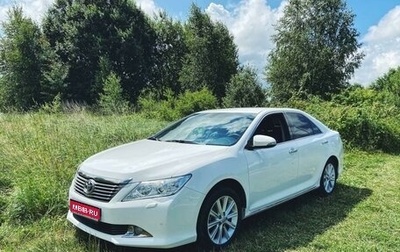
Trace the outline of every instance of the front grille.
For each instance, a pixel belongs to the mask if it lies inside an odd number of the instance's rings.
[[[81,223],[87,226],[100,232],[112,235],[125,235],[128,229],[128,225],[115,225],[102,222],[97,222],[86,218],[79,215],[73,214],[74,218],[80,222]]]
[[[115,183],[103,180],[96,178],[92,178],[81,173],[78,173],[75,182],[74,188],[76,192],[86,197],[97,200],[105,202],[109,202],[120,190],[126,183]],[[92,181],[94,188],[89,192],[87,192],[87,185],[88,181]]]

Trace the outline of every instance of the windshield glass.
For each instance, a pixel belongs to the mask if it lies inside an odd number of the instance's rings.
[[[201,113],[193,114],[180,120],[154,136],[150,139],[165,141],[185,143],[201,144],[214,145],[229,146],[234,144],[238,141],[254,118],[254,114],[240,113],[217,113]]]

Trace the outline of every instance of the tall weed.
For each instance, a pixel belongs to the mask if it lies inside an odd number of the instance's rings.
[[[91,155],[107,148],[123,143],[146,137],[157,131],[165,124],[155,120],[145,119],[137,115],[115,116],[97,116],[83,112],[71,114],[52,114],[40,113],[20,115],[14,114],[5,114],[0,117],[0,154],[2,171],[0,175],[0,190],[8,194],[0,197],[1,209],[0,220],[17,223],[37,220],[44,216],[53,216],[64,214],[67,209],[67,195],[69,186],[79,163]]]

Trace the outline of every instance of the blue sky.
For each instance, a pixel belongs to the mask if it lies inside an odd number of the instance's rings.
[[[356,16],[354,22],[356,28],[357,28],[361,35],[365,35],[370,27],[377,24],[391,9],[398,5],[400,6],[400,0],[347,0],[347,5],[353,12]]]
[[[233,36],[239,52],[239,59],[241,63],[253,66],[258,70],[260,79],[264,78],[262,73],[267,63],[267,55],[274,47],[271,37],[275,31],[273,26],[282,15],[286,0],[135,0],[145,13],[151,16],[156,12],[162,10],[166,11],[168,15],[180,20],[186,20],[191,3],[194,2],[214,20],[225,24]],[[400,64],[400,0],[346,0],[347,5],[356,16],[354,22],[355,27],[360,33],[359,40],[362,44],[361,50],[365,53],[365,57],[360,68],[357,69],[351,82],[356,82],[366,86],[370,84],[385,73],[391,68],[397,68]],[[47,9],[56,0],[0,0],[0,22],[5,20],[7,10],[14,2],[22,6],[26,15],[39,22]]]

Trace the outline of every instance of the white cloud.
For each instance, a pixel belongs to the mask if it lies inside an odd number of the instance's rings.
[[[361,41],[363,42],[362,50],[366,55],[360,68],[356,70],[355,75],[352,81],[359,83],[365,86],[369,85],[384,74],[387,73],[390,68],[397,68],[400,64],[400,5],[391,10],[380,20],[378,24],[369,28],[368,32]]]
[[[137,6],[143,10],[149,17],[152,17],[161,11],[161,9],[155,4],[154,0],[135,0]]]
[[[48,8],[53,4],[54,0],[25,0],[20,2],[23,7],[24,12],[36,22],[40,22]]]
[[[368,32],[364,38],[363,40],[367,42],[378,42],[388,40],[395,38],[397,38],[400,34],[400,5],[398,6],[397,6],[391,10],[380,20],[378,24],[373,26],[369,28]]]
[[[1,1],[0,4],[0,22],[7,20],[8,16],[8,10],[15,4],[22,7],[23,9],[24,14],[29,17],[33,20],[38,23],[40,23],[45,13],[49,7],[53,4],[54,0],[27,0],[13,1],[9,1],[5,0],[7,1]]]
[[[234,37],[234,41],[238,47],[239,51],[239,58],[241,63],[245,64],[249,64],[256,68],[260,74],[262,73],[266,64],[267,56],[268,54],[274,47],[271,37],[275,32],[274,26],[282,15],[284,6],[286,5],[286,1],[282,2],[279,8],[273,9],[269,6],[267,0],[241,0],[238,4],[228,8],[218,4],[212,3],[207,7],[206,12],[213,20],[222,22],[226,25],[231,33]]]

